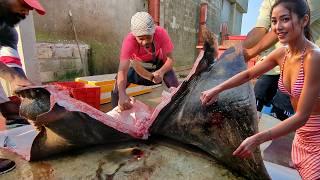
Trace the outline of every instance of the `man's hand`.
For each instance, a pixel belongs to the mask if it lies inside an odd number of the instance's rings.
[[[141,62],[139,62],[135,60],[130,60],[132,66],[138,75],[139,75],[145,79],[152,81],[153,79],[153,74],[147,70],[142,66]]]
[[[153,75],[153,80],[152,81],[156,84],[158,84],[162,82],[164,74],[161,70],[158,70],[152,73]]]
[[[132,108],[133,106],[132,104],[133,100],[132,98],[131,100],[127,94],[122,94],[124,95],[119,95],[118,108],[119,106],[120,111],[128,110]]]
[[[248,49],[243,48],[242,52],[245,60],[247,63],[247,59],[249,58],[248,55],[247,49],[248,51]]]

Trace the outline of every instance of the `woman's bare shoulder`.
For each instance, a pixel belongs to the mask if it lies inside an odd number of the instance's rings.
[[[305,60],[305,66],[310,66],[319,67],[320,69],[320,48],[316,46],[313,47],[312,47],[306,52],[306,56],[304,62]]]
[[[281,62],[285,55],[287,50],[287,47],[283,46],[284,47],[280,47],[274,50],[269,54],[270,58],[278,62],[279,63]]]
[[[320,58],[320,48],[316,46],[314,46],[310,48],[306,53],[306,59],[315,60],[319,60],[320,62],[319,56]]]

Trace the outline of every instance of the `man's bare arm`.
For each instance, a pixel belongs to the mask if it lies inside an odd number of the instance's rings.
[[[0,77],[6,80],[10,81],[14,81],[18,75],[18,73],[17,73],[13,70],[4,64],[5,63],[0,62]]]
[[[5,63],[0,62],[0,77],[10,82],[11,86],[14,89],[12,90],[16,90],[17,88],[29,86],[33,85],[33,83],[31,82],[25,77],[21,75],[9,67],[4,64]]]
[[[264,28],[260,28],[256,27],[248,33],[247,39],[243,42],[244,52],[245,59],[248,60],[254,57],[259,54],[263,51],[269,48],[273,45],[278,41],[277,36],[273,31],[269,31],[269,32]]]
[[[243,43],[243,47],[247,49],[249,49],[253,47],[258,44],[258,43],[268,32],[268,30],[266,28],[262,27],[256,27],[254,28],[248,33],[246,38]]]

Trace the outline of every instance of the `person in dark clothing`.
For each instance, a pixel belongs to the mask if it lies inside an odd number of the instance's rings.
[[[45,10],[37,0],[0,0],[0,77],[10,82],[13,89],[33,85],[27,78],[25,74],[22,69],[21,62],[17,51],[18,35],[14,27],[16,25],[28,15],[30,10],[36,10],[39,14],[43,15],[45,14]],[[16,108],[9,100],[5,94],[3,90],[2,86],[0,86],[0,108],[1,112],[4,116],[15,112]],[[4,158],[0,158],[0,174],[3,174],[12,170],[15,168],[15,162]]]

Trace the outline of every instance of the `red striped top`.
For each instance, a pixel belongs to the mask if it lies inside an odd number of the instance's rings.
[[[288,52],[286,54],[281,66],[281,70],[280,77],[278,83],[278,87],[280,91],[287,94],[292,97],[297,97],[298,99],[301,94],[303,88],[304,82],[304,58],[306,49],[305,47],[300,58],[300,68],[298,76],[295,82],[291,88],[291,92],[288,91],[284,86],[283,81],[283,77],[284,65],[286,61]],[[311,144],[316,142],[319,147],[320,137],[320,115],[311,115],[305,125],[299,128],[296,132],[302,137],[304,141]]]
[[[279,77],[278,86],[279,90],[284,93],[287,94],[292,97],[299,97],[303,88],[304,82],[304,57],[306,49],[306,47],[305,47],[301,55],[300,60],[300,68],[298,76],[295,82],[291,88],[291,92],[290,92],[284,87],[283,78],[284,65],[286,61],[288,53],[288,51],[286,51],[286,54],[282,63],[281,68],[280,79]]]
[[[320,156],[319,158],[320,150],[320,115],[310,115],[309,119],[303,126],[296,130],[296,134],[295,139],[293,143],[292,150],[292,160],[296,168],[299,172],[303,180],[307,180],[320,179]],[[292,97],[299,98],[301,94],[303,88],[304,82],[304,59],[306,48],[304,48],[300,58],[300,67],[298,76],[291,88],[291,93],[286,89],[283,82],[283,77],[284,65],[287,58],[288,51],[287,51],[281,66],[281,70],[280,77],[278,83],[278,87],[280,91],[289,95]]]

